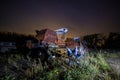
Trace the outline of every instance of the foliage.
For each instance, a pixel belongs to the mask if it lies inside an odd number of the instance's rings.
[[[0,32],[0,36],[1,38],[0,38],[0,42],[15,42],[15,44],[18,50],[21,51],[22,53],[24,53],[25,49],[24,49],[25,48],[25,44],[27,40],[31,40],[34,39],[34,36],[32,35],[19,34],[14,32]],[[24,48],[23,47],[24,47]]]
[[[14,80],[16,79],[10,76],[6,76],[8,75],[5,76],[0,79],[1,80]]]
[[[17,54],[12,54],[9,56],[5,58],[6,57],[0,57],[1,63],[3,64],[5,59],[6,64],[4,64],[5,73],[1,79],[2,80],[33,80],[112,80],[112,78],[110,74],[111,70],[110,66],[107,64],[104,58],[104,55],[100,54],[101,53],[96,53],[96,57],[92,52],[87,55],[87,60],[82,59],[79,61],[80,63],[79,65],[75,64],[72,65],[74,66],[69,66],[68,63],[64,63],[64,61],[63,61],[59,58],[52,59],[50,60],[50,64],[45,64],[47,65],[42,66],[40,59],[39,60],[37,63],[36,60],[32,60],[29,56],[25,57],[21,55]],[[118,76],[115,77],[118,77],[116,80],[120,78]]]
[[[96,48],[94,49],[98,48],[96,49],[102,49],[100,48],[105,49],[115,49],[119,50],[120,48],[120,41],[119,43],[120,39],[120,33],[115,33],[111,32],[107,35],[103,34],[93,34],[84,36],[84,40],[88,43],[87,46],[89,46],[91,48]]]

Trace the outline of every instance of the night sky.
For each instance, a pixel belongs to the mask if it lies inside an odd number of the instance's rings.
[[[53,30],[64,27],[68,28],[69,32],[68,30],[67,36],[70,37],[82,36],[83,35],[97,33],[119,32],[120,32],[120,4],[118,1],[120,0],[0,0],[0,31],[4,31],[15,32],[25,34],[33,34],[34,36],[36,28],[37,29],[40,30],[46,28],[52,29]]]

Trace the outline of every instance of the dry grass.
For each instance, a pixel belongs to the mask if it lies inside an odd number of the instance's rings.
[[[35,80],[74,80],[72,79],[77,80],[119,80],[120,78],[120,70],[119,61],[113,60],[109,60],[107,59],[108,64],[106,62],[103,55],[100,53],[96,53],[96,57],[94,56],[92,52],[87,55],[87,59],[86,61],[82,60],[80,60],[80,65],[74,64],[71,68],[68,64],[68,61],[64,61],[67,60],[63,58],[59,59],[56,58],[50,61],[53,63],[51,63],[50,68],[47,64],[44,66],[43,67],[39,58],[39,60],[36,64],[36,60],[32,61],[32,60],[28,55],[26,58],[23,56],[17,54],[15,55],[11,55],[7,57],[0,57],[0,61],[2,66],[4,66],[4,70],[3,71],[5,72],[2,76],[1,80]],[[112,71],[110,67],[111,65],[112,67]],[[0,71],[1,73],[1,69]],[[110,63],[110,66],[109,65]]]

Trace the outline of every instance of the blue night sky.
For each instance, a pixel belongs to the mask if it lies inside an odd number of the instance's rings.
[[[119,4],[118,0],[0,0],[0,31],[5,31],[21,33],[26,34],[35,34],[35,30],[37,29],[40,30],[46,28],[52,29],[53,30],[64,27],[68,28],[68,30],[69,30],[67,34],[69,37],[78,36],[89,34],[98,33],[119,32],[120,32],[120,2]]]

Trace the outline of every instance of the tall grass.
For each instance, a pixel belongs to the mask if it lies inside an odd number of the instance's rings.
[[[43,67],[39,58],[38,62],[35,61],[37,60],[32,61],[32,60],[28,55],[26,59],[24,56],[15,54],[13,54],[11,55],[7,58],[2,58],[3,60],[7,60],[5,65],[4,66],[3,64],[5,73],[3,78],[0,79],[5,80],[13,80],[13,79],[17,80],[18,78],[18,80],[28,78],[30,78],[39,72],[43,70]]]
[[[29,56],[25,57],[21,55],[15,54],[17,55],[11,55],[7,58],[0,58],[0,59],[3,64],[5,59],[6,61],[6,63],[4,65],[4,69],[5,73],[0,80],[114,80],[119,80],[119,74],[120,73],[114,72],[118,74],[113,78],[112,77],[114,76],[111,76],[111,72],[113,72],[110,66],[106,61],[104,57],[105,56],[100,53],[96,53],[90,52],[92,53],[87,54],[87,59],[85,60],[83,59],[79,60],[80,64],[73,64],[73,66],[72,67],[68,65],[68,63],[63,60],[59,58],[57,58],[50,60],[50,63],[52,64],[47,64],[43,66],[39,58],[38,63],[36,60],[32,60]],[[113,71],[118,71],[117,69]]]

